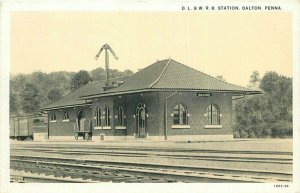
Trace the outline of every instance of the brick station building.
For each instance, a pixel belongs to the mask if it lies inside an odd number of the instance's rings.
[[[74,129],[83,130],[90,129],[93,140],[119,140],[134,139],[175,140],[224,140],[233,138],[233,113],[232,100],[242,98],[246,95],[260,94],[260,91],[250,89],[228,83],[191,68],[171,59],[159,61],[129,76],[111,79],[109,88],[105,87],[105,81],[92,82],[70,93],[58,100],[42,108],[43,112],[47,112],[49,121],[48,132],[50,139],[74,139]]]

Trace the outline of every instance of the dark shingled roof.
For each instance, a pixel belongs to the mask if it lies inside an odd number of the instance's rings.
[[[58,108],[68,107],[79,106],[90,104],[92,103],[90,102],[86,103],[86,101],[84,100],[79,100],[79,96],[80,97],[87,93],[96,92],[103,92],[103,86],[105,85],[105,81],[93,81],[95,82],[91,82],[86,85],[83,86],[76,90],[72,91],[58,100],[51,103],[40,109],[43,110],[48,110]],[[121,77],[110,79],[115,81],[118,80],[123,80],[127,78],[129,76],[123,76],[125,77]]]
[[[177,89],[182,90],[180,89],[205,90],[209,90],[230,91],[253,91],[253,90],[243,87],[232,84],[226,82],[206,74],[199,71],[177,62],[171,59],[162,75],[156,83],[151,86],[151,88],[166,89]]]
[[[247,88],[228,83],[208,75],[171,59],[159,61],[127,77],[119,78],[111,81],[120,80],[124,80],[125,82],[117,87],[106,90],[103,89],[104,81],[92,82],[50,104],[42,109],[47,109],[57,107],[86,104],[84,100],[77,100],[80,99],[89,99],[95,97],[122,94],[133,92],[138,92],[160,90],[180,90],[215,91],[230,92],[238,94],[258,94],[262,91]]]
[[[57,108],[68,107],[84,105],[86,104],[85,100],[78,100],[78,96],[79,97],[85,92],[81,92],[87,88],[90,88],[93,83],[90,83],[74,91],[72,91],[66,95],[62,97],[56,101],[54,101],[42,108],[40,109],[43,110],[48,110]]]

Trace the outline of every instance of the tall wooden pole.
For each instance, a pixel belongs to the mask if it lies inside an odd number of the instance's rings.
[[[167,113],[168,109],[168,105],[167,102],[168,104],[168,99],[169,99],[175,95],[177,94],[181,94],[177,92],[179,91],[177,91],[173,93],[165,98],[165,125],[164,130],[165,140],[167,140],[168,136],[168,127],[167,122],[168,124],[168,118],[167,120],[168,116],[168,111]]]
[[[27,122],[27,136],[29,136],[30,131],[30,127],[28,117],[26,118]]]
[[[106,86],[109,86],[110,79],[109,66],[109,55],[106,47],[105,52],[105,61],[106,75]]]

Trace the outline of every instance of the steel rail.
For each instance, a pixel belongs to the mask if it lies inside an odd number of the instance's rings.
[[[65,154],[73,155],[71,154],[86,155],[101,155],[114,156],[137,157],[146,157],[155,156],[165,158],[185,159],[202,160],[218,161],[243,162],[249,162],[266,163],[287,164],[291,164],[293,163],[293,159],[292,157],[288,158],[257,157],[233,156],[228,156],[228,154],[225,155],[227,156],[221,155],[216,156],[214,155],[200,155],[174,154],[166,154],[162,152],[150,152],[152,153],[138,151],[134,152],[118,151],[113,151],[101,150],[95,151],[87,149],[77,150],[58,150],[49,148],[41,149],[35,149],[36,148],[29,150],[36,152],[53,153],[67,155]],[[15,149],[11,152],[23,152],[29,149]]]
[[[123,174],[137,175],[144,176],[158,177],[158,179],[174,179],[174,181],[196,182],[203,181],[222,182],[226,181],[235,182],[266,182],[270,181],[275,182],[290,182],[292,175],[285,173],[261,171],[255,171],[220,169],[177,166],[169,166],[154,164],[132,163],[99,161],[91,160],[82,160],[67,158],[50,158],[34,156],[11,156],[12,168],[15,163],[22,164],[31,164],[33,167],[38,165],[40,170],[40,166],[48,166],[64,168],[69,168],[93,171],[117,171]]]
[[[15,144],[11,146],[11,150],[18,149],[41,149],[45,148],[64,149],[68,149],[73,148],[80,149],[84,149],[84,148],[92,150],[104,150],[102,149],[111,150],[128,150],[139,151],[137,150],[148,151],[169,152],[179,152],[210,153],[221,153],[242,154],[256,154],[277,155],[291,155],[292,157],[293,153],[292,152],[278,151],[256,151],[250,150],[252,151],[230,150],[222,150],[200,149],[195,149],[181,148],[177,148],[147,147],[133,147],[123,146],[125,147],[119,146],[112,147],[110,146],[103,146],[96,148],[92,146],[94,145],[68,146],[61,146],[57,145],[53,146],[50,145],[44,146],[41,144],[36,145],[30,144],[26,144],[24,148],[24,144],[19,144],[17,145]],[[20,146],[22,147],[17,147]]]

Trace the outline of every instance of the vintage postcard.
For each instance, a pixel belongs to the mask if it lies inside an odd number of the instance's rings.
[[[90,1],[2,1],[1,6],[1,128],[1,174],[0,193],[31,192],[184,192],[300,192],[299,144],[300,90],[299,39],[299,1],[276,2],[234,1],[214,1],[210,2],[194,1]]]

